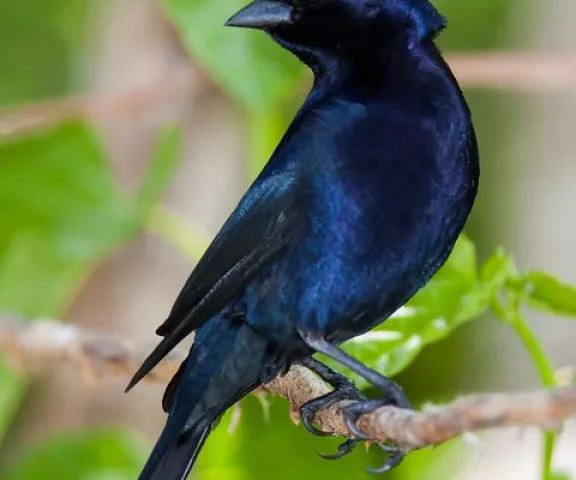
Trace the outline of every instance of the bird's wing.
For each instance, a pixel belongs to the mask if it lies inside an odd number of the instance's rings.
[[[224,307],[260,269],[267,265],[287,246],[295,229],[292,219],[292,189],[284,182],[281,193],[278,193],[278,184],[260,188],[242,202],[223,227],[191,274],[178,297],[167,319],[157,330],[157,334],[164,337],[154,350],[146,359],[129,383],[127,390],[131,388],[149,372],[182,340]]]

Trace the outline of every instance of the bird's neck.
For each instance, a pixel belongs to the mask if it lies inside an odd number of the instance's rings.
[[[366,87],[370,90],[382,88],[391,77],[413,76],[415,71],[423,64],[444,69],[445,65],[432,39],[417,43],[411,43],[400,41],[379,47],[360,48],[353,51],[335,52],[302,48],[294,53],[310,67],[314,74],[314,89],[317,93],[330,91],[342,84],[349,83]]]

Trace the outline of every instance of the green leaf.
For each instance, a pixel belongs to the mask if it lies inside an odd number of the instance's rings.
[[[25,392],[26,384],[21,378],[12,371],[4,360],[0,358],[0,441],[3,439],[18,409],[21,400]]]
[[[0,144],[0,209],[3,213],[0,229],[0,311],[11,311],[28,316],[53,315],[59,313],[90,268],[113,248],[135,231],[135,219],[133,203],[124,197],[114,182],[96,138],[86,126],[74,123],[59,126],[32,137],[15,139]]]
[[[136,201],[124,195],[114,180],[98,141],[88,127],[78,123],[69,123],[54,127],[31,137],[11,139],[0,144],[0,209],[3,213],[0,228],[0,312],[9,311],[24,317],[56,316],[63,312],[67,304],[92,268],[114,249],[136,233],[146,211],[155,200],[170,178],[177,160],[179,136],[176,130],[167,131],[163,136]],[[0,435],[6,430],[24,392],[25,384],[2,363],[0,369]]]
[[[287,52],[283,50],[262,32],[228,28],[223,26],[226,20],[248,3],[243,0],[160,0],[168,15],[178,29],[184,44],[193,57],[197,58],[223,89],[242,105],[252,110],[260,111],[280,100],[290,92],[295,82],[302,78],[303,70],[300,64]]]
[[[65,479],[70,480],[132,480],[137,478],[145,460],[145,453],[133,439],[122,431],[100,430],[85,433],[69,434],[63,435],[50,439],[43,444],[30,450],[20,457],[10,472],[7,480]]]
[[[518,276],[517,269],[512,259],[504,250],[500,248],[485,262],[481,269],[480,276],[480,281],[489,294],[494,294],[511,280]]]
[[[147,214],[149,209],[162,193],[173,177],[180,160],[181,146],[181,131],[179,127],[168,127],[161,132],[159,140],[137,195],[136,202],[143,215]]]
[[[114,182],[96,138],[85,126],[74,123],[59,126],[31,137],[11,139],[0,144],[0,209],[2,216],[0,227],[0,312],[11,312],[25,317],[53,316],[61,313],[92,267],[112,249],[134,232],[136,218],[133,203],[124,197]],[[25,390],[25,384],[3,364],[0,371],[0,435],[6,430]]]
[[[496,317],[504,320],[513,318],[517,314],[518,302],[516,301],[519,275],[516,267],[511,257],[502,249],[498,249],[486,262],[483,266],[480,273],[480,280],[485,293],[490,300],[492,312]]]
[[[409,365],[424,347],[447,336],[458,326],[483,314],[489,307],[489,294],[479,279],[475,248],[470,240],[462,235],[447,262],[425,287],[403,308],[397,312],[388,320],[373,330],[346,343],[345,348],[353,356],[385,375],[394,375]],[[360,385],[364,385],[364,381],[348,372]]]
[[[251,140],[252,150],[250,156],[250,173],[252,180],[258,175],[273,152],[287,126],[287,120],[285,115],[278,109],[276,103],[267,110],[257,112],[251,116]]]
[[[524,276],[524,291],[526,299],[534,308],[560,315],[572,317],[576,317],[576,288],[562,282],[549,274],[539,271],[532,271]]]
[[[30,318],[46,315],[56,315],[63,311],[66,304],[81,283],[87,270],[86,262],[73,259],[55,244],[58,240],[42,233],[31,231],[22,231],[14,234],[11,243],[5,250],[0,258],[0,310],[14,312]]]

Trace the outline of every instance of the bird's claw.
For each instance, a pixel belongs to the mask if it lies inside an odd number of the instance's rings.
[[[339,459],[352,452],[357,444],[357,440],[351,439],[347,439],[344,443],[340,444],[337,449],[337,452],[333,454],[325,454],[319,453],[318,455],[322,458],[328,460],[334,460]]]
[[[354,438],[348,439],[338,447],[337,452],[333,454],[318,454],[323,458],[330,460],[338,459],[350,453],[361,440],[370,440],[356,425],[358,418],[362,415],[371,413],[382,406],[393,405],[401,408],[412,409],[411,405],[398,384],[387,378],[381,376],[381,381],[374,384],[384,392],[384,397],[376,400],[368,400],[346,377],[331,370],[327,367],[311,358],[303,360],[303,364],[315,372],[325,381],[331,384],[335,388],[332,392],[305,403],[300,410],[301,418],[304,425],[312,434],[319,436],[329,436],[330,434],[321,430],[314,426],[314,419],[318,411],[328,408],[337,402],[344,400],[351,400],[355,402],[345,408],[343,413],[345,423],[350,433]],[[381,468],[366,470],[370,473],[377,474],[385,473],[400,464],[406,454],[394,445],[378,444],[381,449],[389,455]]]
[[[301,406],[300,413],[302,422],[308,431],[313,434],[319,436],[331,436],[331,434],[323,431],[315,427],[313,423],[316,415],[318,411],[325,409],[342,400],[351,400],[359,402],[364,402],[367,398],[351,383],[344,385],[327,394],[307,402]]]
[[[357,426],[356,423],[359,417],[372,412],[383,405],[388,405],[389,403],[380,399],[378,400],[368,400],[355,403],[347,407],[344,411],[344,421],[347,428],[354,437],[359,440],[370,440]]]
[[[371,400],[355,403],[347,407],[344,412],[344,419],[347,427],[357,440],[370,440],[356,425],[358,418],[363,415],[371,413],[383,406],[394,405],[403,408],[412,408],[409,402],[403,395],[399,398],[391,395],[381,399]],[[374,469],[365,469],[372,474],[381,474],[387,472],[400,464],[405,457],[405,453],[394,446],[382,444],[378,444],[381,449],[389,455],[381,467]]]
[[[396,467],[401,463],[405,456],[405,453],[395,449],[395,453],[393,453],[387,457],[384,463],[381,467],[372,469],[373,468],[366,468],[366,471],[371,474],[382,474],[387,472]]]
[[[323,403],[324,397],[320,397],[308,402],[301,406],[300,413],[301,420],[306,429],[311,433],[317,436],[329,436],[330,434],[314,426],[314,419],[317,412],[323,407]]]
[[[359,430],[356,425],[358,418],[362,415],[369,414],[381,407],[386,406],[395,406],[399,408],[412,410],[413,408],[411,404],[405,395],[401,387],[396,383],[386,378],[386,384],[379,385],[384,393],[383,397],[379,399],[360,401],[347,407],[344,412],[344,417],[345,423],[350,432],[358,439],[369,440],[364,433]]]
[[[352,382],[345,382],[341,379],[335,390],[323,396],[317,398],[305,403],[300,410],[301,418],[302,422],[308,431],[317,436],[331,436],[331,434],[323,431],[314,426],[314,418],[318,411],[325,409],[342,400],[351,400],[361,402],[365,401],[366,397],[357,389]],[[348,439],[339,446],[336,453],[332,454],[326,454],[318,453],[323,458],[329,460],[339,459],[348,454],[353,450],[358,441],[352,439]]]

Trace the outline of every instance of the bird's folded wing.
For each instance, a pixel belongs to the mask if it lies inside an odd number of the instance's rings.
[[[242,288],[252,276],[269,263],[287,246],[295,227],[290,220],[292,197],[291,188],[284,188],[281,194],[272,190],[261,192],[254,201],[241,203],[216,237],[186,282],[173,307],[168,318],[157,330],[157,334],[164,337],[158,345],[146,359],[129,383],[127,390],[131,388],[149,372],[182,340],[224,307]]]

